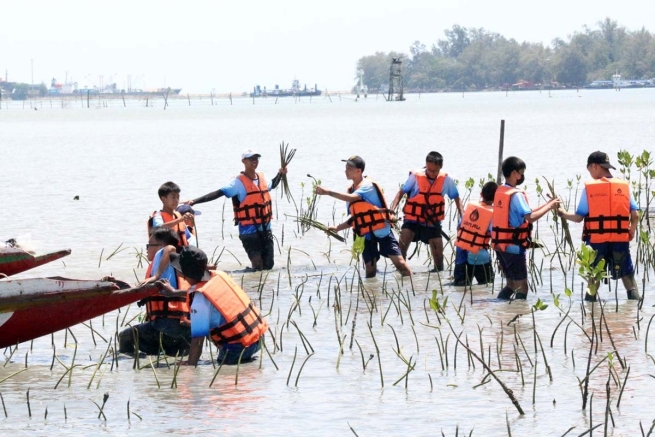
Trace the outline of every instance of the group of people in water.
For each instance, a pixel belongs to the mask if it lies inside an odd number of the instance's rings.
[[[361,156],[345,158],[345,177],[353,184],[343,193],[321,186],[315,186],[315,193],[347,202],[348,220],[327,229],[336,232],[352,228],[354,235],[365,239],[362,256],[366,277],[375,277],[380,256],[387,257],[404,277],[413,274],[405,259],[411,242],[423,242],[429,246],[435,271],[444,271],[443,238],[447,236],[441,226],[446,210],[446,196],[454,202],[459,219],[457,230],[453,286],[469,285],[474,277],[479,284],[494,281],[490,250],[494,251],[506,283],[497,296],[499,300],[526,299],[528,290],[526,252],[531,246],[532,224],[551,211],[556,211],[559,216],[576,222],[584,221],[583,241],[597,251],[596,263],[603,259],[613,280],[621,277],[629,299],[640,300],[629,248],[639,222],[638,209],[627,182],[613,177],[609,169],[614,169],[607,154],[599,151],[589,154],[586,167],[592,179],[586,182],[575,213],[564,210],[559,199],[553,198],[534,209],[530,207],[526,193],[519,188],[525,181],[526,163],[514,155],[502,161],[503,185],[488,181],[482,188],[479,202],[471,201],[463,208],[455,181],[443,170],[443,156],[434,150],[426,155],[425,166],[411,172],[388,207],[380,185],[363,175],[367,164]],[[274,249],[271,222],[273,217],[270,191],[278,186],[287,169],[283,166],[269,183],[262,172],[257,171],[260,154],[250,148],[242,153],[243,171],[219,190],[180,204],[180,188],[173,182],[163,183],[158,192],[163,208],[152,213],[148,221],[149,238],[147,252],[150,263],[145,281],[161,281],[162,293],[141,301],[146,307],[146,322],[120,332],[120,352],[131,354],[140,351],[147,354],[189,355],[188,364],[197,365],[205,337],[209,335],[219,350],[218,363],[229,364],[249,361],[260,348],[260,341],[269,326],[245,292],[224,272],[208,269],[207,254],[193,245],[195,206],[225,196],[232,199],[235,224],[253,270],[268,270],[274,266]],[[398,240],[393,233],[396,210],[404,197],[403,222]],[[596,300],[596,295],[587,293],[585,300]]]

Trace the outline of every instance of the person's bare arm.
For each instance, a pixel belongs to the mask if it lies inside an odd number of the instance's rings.
[[[352,193],[342,193],[328,190],[320,186],[316,186],[315,191],[317,195],[327,195],[336,199],[352,203],[362,199],[359,195]]]
[[[397,193],[392,202],[389,209],[392,211],[395,211],[405,193],[401,187]]]
[[[204,340],[204,337],[191,338],[190,349],[187,364],[188,365],[196,366],[198,362],[202,352]]]
[[[551,199],[551,200],[535,209],[529,214],[525,214],[525,219],[530,223],[534,223],[545,215],[551,210],[556,208],[560,203],[560,199]]]
[[[633,240],[636,233],[636,231],[639,221],[639,215],[637,210],[633,210],[630,214],[630,221],[629,236],[630,240]]]

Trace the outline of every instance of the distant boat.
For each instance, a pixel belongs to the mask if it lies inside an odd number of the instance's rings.
[[[587,89],[607,89],[636,88],[655,87],[655,78],[651,79],[622,79],[621,74],[616,74],[612,75],[612,80],[601,80],[593,81],[584,87]]]
[[[255,86],[252,93],[250,93],[250,97],[290,97],[294,96],[298,97],[309,96],[320,96],[323,92],[318,89],[316,83],[314,88],[307,88],[306,84],[303,88],[300,87],[300,83],[298,79],[293,79],[292,86],[290,89],[280,89],[277,84],[273,90],[267,90],[265,86],[263,91],[259,85]]]
[[[157,294],[159,290],[158,286],[152,283],[136,288],[129,288],[128,284],[108,279],[100,281],[74,280],[58,277],[17,280],[0,280],[0,347],[6,347],[30,340],[73,326],[147,297]]]
[[[0,275],[11,276],[31,269],[70,255],[71,250],[67,249],[36,256],[34,254],[17,247],[0,247]]]

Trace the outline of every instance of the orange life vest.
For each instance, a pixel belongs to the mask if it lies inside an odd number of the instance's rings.
[[[232,198],[234,214],[235,224],[248,225],[257,225],[269,223],[272,218],[272,204],[270,195],[268,185],[263,173],[257,173],[259,182],[259,186],[254,183],[255,182],[243,173],[236,177],[243,183],[246,191],[246,196],[241,203],[236,196]]]
[[[467,206],[458,229],[455,245],[466,251],[473,253],[477,253],[482,249],[488,249],[490,240],[489,226],[493,217],[493,207],[482,203],[470,202]]]
[[[493,221],[492,232],[492,247],[496,250],[505,251],[508,245],[514,245],[526,248],[530,248],[530,236],[532,227],[526,220],[517,228],[509,226],[511,195],[519,193],[525,197],[526,202],[528,201],[526,193],[519,189],[505,185],[498,187],[494,197]]]
[[[168,223],[174,220],[181,218],[182,216],[178,211],[174,211],[173,215],[163,211],[154,211],[151,215],[147,222],[148,232],[148,236],[150,236],[150,233],[153,227],[153,218],[159,213],[163,219],[164,223]],[[176,225],[172,228],[177,234],[179,238],[179,246],[181,247],[188,246],[188,241],[186,235],[186,225],[183,220]]]
[[[350,217],[347,222],[353,227],[355,233],[361,237],[368,233],[375,230],[383,229],[390,220],[389,212],[386,201],[378,184],[366,178],[374,187],[382,204],[380,208],[372,204],[367,202],[362,199],[349,203],[349,211]],[[352,193],[356,190],[354,184],[348,188],[348,193]]]
[[[159,318],[180,319],[180,324],[186,326],[190,326],[190,303],[188,292],[184,297],[167,297],[160,295],[151,296],[145,299],[146,305],[146,320],[153,321]],[[191,286],[182,275],[176,272],[177,286],[177,290],[188,290]],[[152,276],[152,262],[148,268],[146,274],[146,279]]]
[[[589,209],[589,214],[584,220],[583,238],[588,237],[590,242],[594,243],[611,242],[630,242],[629,234],[630,222],[630,192],[628,182],[613,178],[600,178],[602,179],[589,181],[585,183],[586,192]]]
[[[431,183],[424,170],[419,170],[412,173],[415,175],[418,187],[418,193],[406,201],[403,211],[405,220],[415,221],[422,224],[435,224],[445,218],[445,201],[442,192],[447,173],[440,172],[436,179]]]
[[[223,325],[211,329],[210,335],[214,343],[218,346],[239,343],[245,347],[255,344],[268,328],[268,324],[261,316],[258,310],[247,295],[229,275],[221,271],[211,271],[212,277],[209,281],[198,284],[196,291],[203,294],[215,308],[219,311],[226,321]]]

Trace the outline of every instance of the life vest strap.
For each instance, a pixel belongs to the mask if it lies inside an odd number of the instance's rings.
[[[457,238],[462,241],[471,245],[481,247],[483,248],[489,246],[483,242],[488,239],[488,235],[470,231],[468,229],[460,228],[458,234]],[[482,240],[482,243],[477,242],[478,239]],[[466,238],[470,235],[473,238]]]
[[[217,342],[217,344],[226,344],[242,338],[253,333],[255,328],[262,322],[262,317],[255,311],[252,301],[245,310],[238,314],[234,320],[221,326],[215,328],[210,331],[210,335],[221,337]],[[235,328],[238,324],[242,324],[244,329],[238,334],[229,337],[225,337],[223,333],[228,330]],[[252,312],[255,312],[255,318],[253,322],[249,324],[245,318]]]
[[[589,217],[585,218],[585,223],[598,223],[598,227],[597,229],[585,227],[584,232],[586,234],[600,234],[609,233],[622,234],[629,233],[629,227],[625,227],[630,222],[630,217],[622,216],[601,216],[595,217]],[[605,227],[606,222],[611,222],[616,221],[616,227],[613,226],[609,227]],[[622,222],[629,222],[625,225],[622,225]]]

